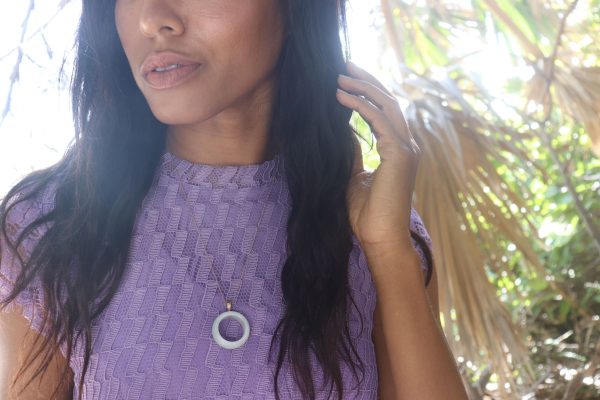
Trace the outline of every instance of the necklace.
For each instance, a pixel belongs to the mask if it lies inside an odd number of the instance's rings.
[[[246,343],[250,334],[250,326],[248,320],[242,313],[232,310],[233,306],[233,302],[225,297],[219,281],[217,279],[217,283],[222,296],[225,301],[227,311],[220,313],[214,321],[212,327],[212,336],[216,343],[222,347],[228,349],[234,349],[240,347]],[[233,319],[241,324],[243,331],[242,337],[235,341],[229,341],[220,334],[219,327],[221,322],[226,319]],[[245,273],[245,267],[242,273],[241,281],[243,284],[243,277]],[[213,264],[211,264],[211,272],[213,272]]]
[[[210,270],[215,277],[220,292],[225,302],[226,311],[220,313],[215,319],[212,326],[212,336],[216,343],[223,348],[228,349],[234,349],[243,346],[248,340],[250,333],[250,326],[247,318],[242,313],[233,310],[233,302],[224,295],[220,282],[217,278],[213,268],[213,263]],[[243,332],[242,336],[240,339],[233,341],[229,341],[222,336],[219,330],[220,325],[222,321],[227,319],[232,319],[238,322],[242,326]],[[188,194],[184,187],[180,182],[179,187],[182,188],[187,200]],[[245,268],[243,268],[241,279],[242,284],[245,272]]]

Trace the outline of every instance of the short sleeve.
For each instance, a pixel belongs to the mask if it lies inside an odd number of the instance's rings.
[[[31,328],[37,332],[44,334],[41,329],[45,309],[43,291],[39,278],[35,277],[28,286],[0,311],[5,313],[19,310],[31,324]],[[12,244],[15,244],[17,238],[26,226],[40,216],[42,211],[42,203],[34,199],[28,199],[18,203],[8,211],[6,221],[6,233]],[[0,228],[0,300],[4,301],[12,291],[16,280],[22,269],[22,265],[17,254],[7,245],[7,238]],[[43,227],[38,227],[27,236],[17,250],[25,262],[30,256],[34,246],[43,233]],[[11,199],[11,203],[17,199]]]
[[[425,285],[427,286],[430,282],[433,271],[433,262],[429,263],[425,254],[424,246],[426,245],[433,260],[432,241],[418,212],[413,207],[411,210],[410,229],[419,235],[424,240],[422,242],[412,237],[412,243],[419,255],[421,260],[421,268],[426,272]]]

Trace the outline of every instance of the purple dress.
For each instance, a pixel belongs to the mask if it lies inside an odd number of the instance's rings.
[[[155,179],[137,215],[126,272],[121,286],[109,305],[92,326],[92,351],[83,389],[83,399],[274,399],[273,386],[275,366],[267,357],[274,330],[283,313],[280,274],[285,258],[286,226],[291,204],[280,155],[259,164],[236,166],[214,166],[192,163],[165,151],[155,174]],[[374,344],[371,336],[376,294],[364,253],[355,237],[349,263],[349,275],[351,292],[364,318],[363,333],[355,307],[350,307],[350,332],[365,366],[364,380],[358,388],[347,365],[342,364],[345,399],[376,399],[378,384]],[[213,340],[211,330],[214,319],[227,309],[218,284],[233,302],[233,309],[245,315],[250,325],[250,337],[243,346],[230,350],[222,348]],[[52,207],[51,189],[38,200],[20,204],[9,214],[10,234]],[[36,331],[40,332],[43,297],[37,281],[12,304],[23,306],[23,313]],[[0,298],[4,298],[14,281],[18,263],[5,253],[0,266]],[[301,399],[287,362],[279,375],[282,399]],[[83,361],[82,341],[78,341],[69,361],[77,384],[82,373]],[[226,320],[221,323],[221,334],[230,341],[241,338],[242,330],[238,322]],[[431,240],[417,212],[413,208],[410,226],[424,237],[431,249]],[[313,355],[317,399],[327,399],[328,390],[320,388],[322,381],[316,360]],[[421,255],[421,268],[428,268],[420,246],[413,239],[413,245]],[[24,243],[26,251],[42,232],[37,232]],[[76,384],[73,398],[77,399],[78,389]]]

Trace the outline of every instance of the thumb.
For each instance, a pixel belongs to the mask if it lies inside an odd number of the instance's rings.
[[[362,154],[362,150],[356,134],[352,134],[352,138],[354,146],[355,154],[353,165],[352,174],[353,176],[359,173],[364,171],[363,161]]]

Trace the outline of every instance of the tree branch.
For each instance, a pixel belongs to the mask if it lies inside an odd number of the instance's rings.
[[[26,43],[30,40],[35,37],[47,27],[56,17],[64,8],[65,6],[71,2],[71,0],[63,0],[58,6],[55,12],[46,22],[24,40],[23,35],[19,43],[19,44],[0,57],[0,62],[2,61],[16,51],[17,51]]]
[[[13,68],[12,72],[10,76],[10,84],[8,92],[7,98],[0,120],[0,125],[3,123],[10,110],[10,107],[13,89],[15,84],[19,79],[20,66],[23,58],[23,49],[19,45],[17,59]],[[25,18],[22,24],[22,28],[20,42],[21,43],[23,42],[28,26],[30,17],[32,12],[35,7],[35,0],[30,0],[29,7],[25,16]]]
[[[568,170],[568,164],[561,161],[556,150],[552,145],[553,131],[549,129],[543,129],[548,127],[552,114],[553,104],[551,93],[551,88],[554,77],[555,63],[557,55],[566,26],[566,21],[577,5],[578,0],[574,0],[564,14],[562,18],[552,54],[546,61],[550,63],[548,76],[545,76],[546,81],[546,85],[543,99],[541,104],[545,103],[547,97],[550,96],[549,106],[544,119],[540,124],[544,131],[539,132],[538,136],[546,146],[553,160],[559,168],[559,172],[567,189],[574,201],[575,206],[595,244],[598,252],[600,255],[600,230],[594,221],[594,218],[589,214],[576,190]]]

